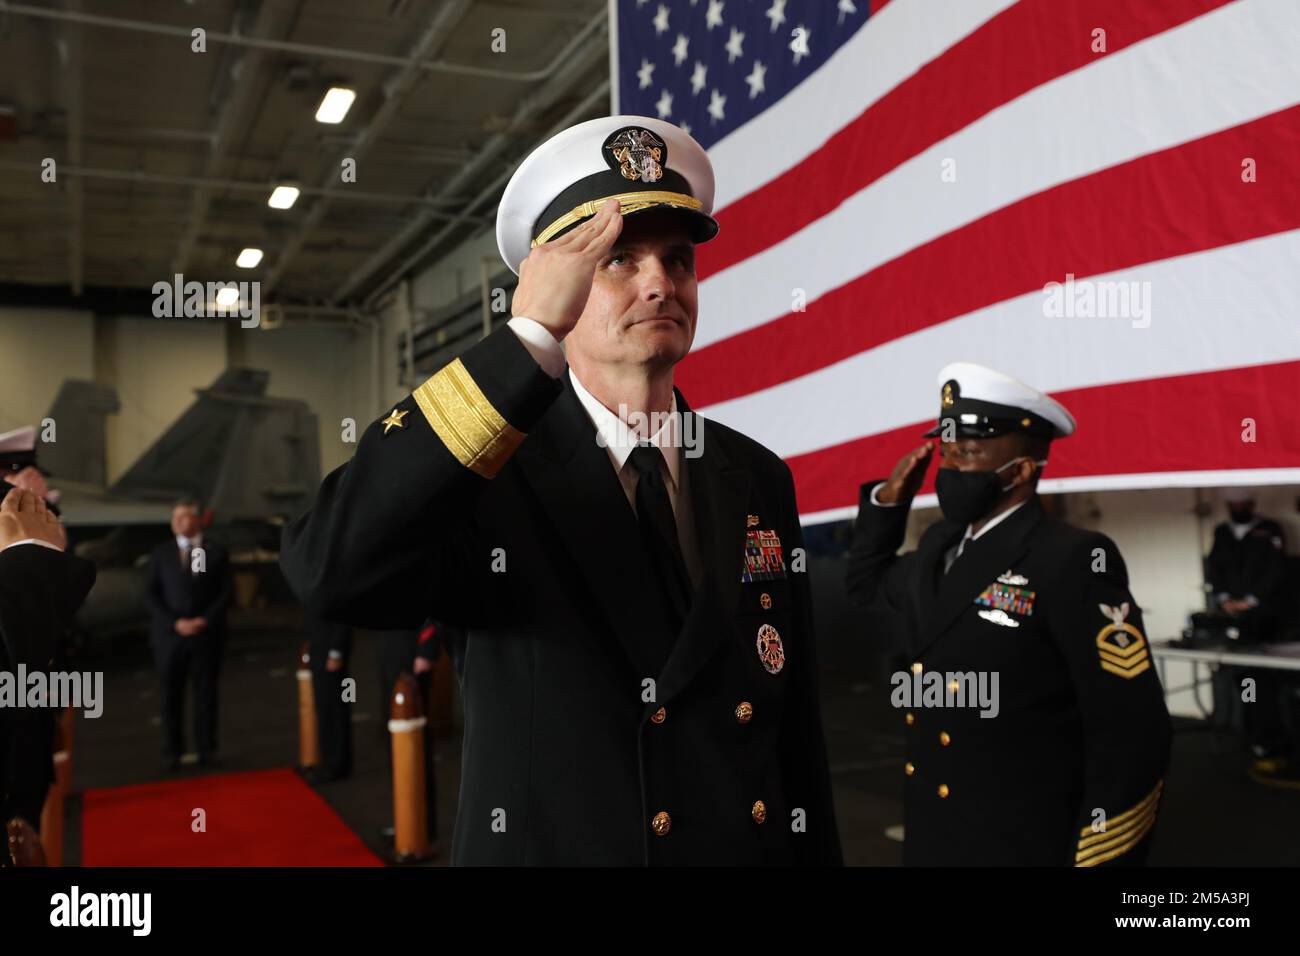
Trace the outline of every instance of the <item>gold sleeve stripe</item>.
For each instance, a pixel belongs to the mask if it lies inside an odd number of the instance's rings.
[[[1142,813],[1153,803],[1157,800],[1162,791],[1163,785],[1163,780],[1159,780],[1155,786],[1144,798],[1131,808],[1107,820],[1107,828],[1112,829],[1125,821]],[[1080,832],[1080,837],[1087,837],[1093,835],[1094,831],[1089,827],[1083,827]]]
[[[470,375],[458,357],[431,377],[412,394],[429,424],[451,453],[466,467],[485,478],[492,479],[514,453],[526,436],[508,423],[489,401]]]
[[[1119,838],[1140,827],[1155,816],[1155,805],[1153,804],[1141,815],[1127,820],[1117,826],[1110,826],[1104,831],[1098,832],[1080,840],[1078,847],[1078,856],[1086,855],[1083,851],[1096,846],[1117,842]]]
[[[1141,825],[1115,844],[1104,844],[1076,854],[1076,866],[1094,866],[1118,856],[1130,850],[1144,838],[1154,824],[1155,820],[1154,808],[1148,816],[1144,818]]]

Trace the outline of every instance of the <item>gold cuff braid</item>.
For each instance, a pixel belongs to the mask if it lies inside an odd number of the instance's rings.
[[[527,436],[509,424],[484,395],[458,357],[430,378],[412,394],[429,424],[451,453],[466,467],[485,478],[492,479]]]

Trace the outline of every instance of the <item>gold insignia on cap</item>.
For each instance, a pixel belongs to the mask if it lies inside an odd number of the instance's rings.
[[[381,422],[384,426],[384,430],[383,434],[387,434],[392,428],[396,428],[400,429],[404,427],[403,419],[410,412],[407,410],[400,411],[394,408],[390,415]]]
[[[1031,423],[1030,419],[1026,417],[1021,420],[1021,425],[1024,427],[1029,427]]]
[[[942,407],[946,409],[952,407],[955,401],[951,382],[943,384],[942,393]]]
[[[664,155],[664,142],[644,128],[631,128],[622,131],[606,146],[617,161],[619,171],[625,179],[646,182],[658,182],[663,176],[663,168],[660,162]]]

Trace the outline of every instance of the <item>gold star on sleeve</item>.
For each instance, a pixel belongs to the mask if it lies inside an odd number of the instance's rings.
[[[407,410],[399,411],[395,407],[388,417],[382,420],[385,436],[393,428],[404,428],[403,418],[410,412]]]

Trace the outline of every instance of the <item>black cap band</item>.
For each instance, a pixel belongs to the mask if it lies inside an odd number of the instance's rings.
[[[936,426],[926,432],[924,437],[943,436],[948,428],[955,437],[966,438],[987,438],[1015,431],[1050,439],[1056,437],[1056,427],[1049,421],[1034,413],[1022,408],[958,396],[947,408],[942,409]]]

